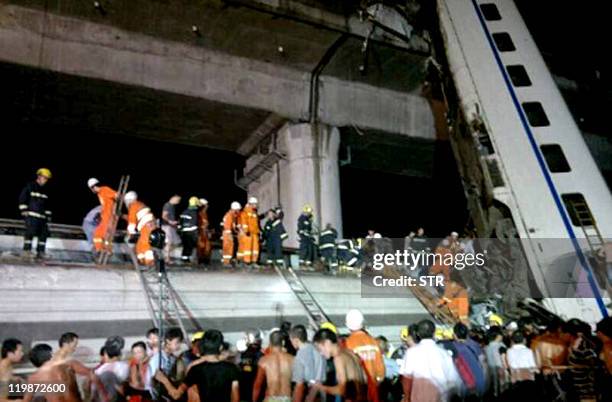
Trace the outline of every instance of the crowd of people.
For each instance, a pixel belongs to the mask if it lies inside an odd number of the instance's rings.
[[[27,354],[36,371],[25,380],[13,376],[12,368],[24,358],[24,345],[17,339],[5,339],[2,344],[0,367],[0,400],[13,399],[59,401],[121,401],[145,402],[154,400],[179,401],[283,401],[416,401],[610,401],[612,373],[612,317],[599,322],[594,335],[589,325],[577,319],[549,322],[546,328],[539,328],[527,318],[504,326],[491,325],[486,328],[470,328],[459,321],[452,328],[435,326],[432,321],[425,319],[403,328],[400,335],[401,344],[393,345],[383,336],[373,337],[366,328],[363,314],[357,310],[349,310],[344,323],[349,332],[343,335],[331,322],[323,323],[311,338],[305,326],[284,322],[281,327],[270,330],[266,345],[260,330],[249,330],[235,348],[227,343],[222,332],[212,328],[192,334],[190,348],[183,348],[184,335],[179,328],[170,328],[161,336],[156,328],[149,330],[144,340],[135,342],[126,354],[124,340],[119,336],[110,336],[101,348],[99,363],[91,369],[73,357],[79,342],[78,335],[70,332],[63,334],[55,351],[49,344],[35,344]],[[53,392],[37,392],[26,384],[64,384]]]

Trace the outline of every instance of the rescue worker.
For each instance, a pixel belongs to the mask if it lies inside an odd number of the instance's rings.
[[[447,305],[452,314],[460,321],[465,324],[469,324],[469,305],[468,292],[457,270],[451,270],[450,279],[445,281],[444,292],[443,296],[438,303],[439,306]]]
[[[151,233],[157,226],[153,215],[149,207],[140,201],[138,199],[137,193],[133,191],[128,191],[124,197],[124,202],[128,210],[128,233],[131,237],[140,232],[139,238],[136,243],[135,249],[138,261],[144,265],[150,266],[154,265],[154,254],[149,242],[149,238]]]
[[[283,212],[280,207],[276,207],[276,208],[269,210],[267,214],[267,220],[264,227],[263,233],[263,237],[266,244],[267,254],[267,258],[266,263],[269,265],[275,265],[280,267],[284,267],[284,262],[282,246],[282,242],[288,238],[288,235],[282,222]]]
[[[329,272],[335,273],[338,267],[338,264],[336,256],[336,242],[338,235],[337,231],[332,226],[330,223],[327,223],[325,228],[319,235],[319,252],[321,260],[327,268]]]
[[[260,232],[259,223],[259,219],[257,209],[258,200],[254,197],[250,197],[247,203],[239,215],[239,245],[237,255],[238,260],[242,261],[247,264],[256,264],[259,258],[259,236]]]
[[[351,271],[355,268],[360,256],[359,250],[356,245],[354,241],[350,239],[340,241],[337,245],[337,256],[341,271]]]
[[[165,264],[171,264],[171,259],[172,251],[180,245],[180,239],[177,230],[179,222],[176,216],[177,214],[176,207],[181,201],[181,197],[175,193],[163,206],[162,211],[161,228],[165,234],[164,255]]]
[[[384,358],[377,342],[364,328],[364,316],[359,310],[355,309],[348,311],[344,322],[351,333],[345,342],[346,348],[352,351],[360,358],[368,378],[368,400],[373,401],[378,401],[378,391],[377,386],[385,379],[385,369]]]
[[[186,263],[190,262],[191,257],[194,250],[197,245],[198,237],[198,216],[200,204],[198,197],[193,196],[189,198],[188,204],[188,208],[181,213],[179,217],[179,230],[183,247],[182,251],[181,260],[182,262]]]
[[[117,192],[109,187],[101,185],[98,179],[94,178],[90,178],[87,183],[88,186],[92,192],[98,196],[100,204],[102,208],[100,214],[100,222],[96,228],[93,239],[95,251],[98,253],[104,250],[112,251],[112,242],[106,239],[108,229],[113,213],[117,196]]]
[[[212,250],[212,245],[210,239],[209,223],[207,209],[208,211],[208,202],[205,198],[200,198],[200,208],[198,214],[198,229],[197,252],[198,264],[209,264]]]
[[[36,258],[43,258],[46,248],[46,240],[49,234],[48,227],[48,222],[51,218],[51,212],[49,208],[49,198],[45,186],[52,176],[50,170],[46,168],[39,168],[37,172],[36,180],[28,183],[21,192],[19,198],[19,208],[22,215],[24,217],[26,230],[25,232],[23,249],[25,254],[31,254],[33,238],[37,237],[37,247]]]
[[[310,267],[314,261],[315,255],[314,233],[313,224],[313,208],[308,204],[303,207],[303,213],[299,216],[297,224],[297,229],[299,237],[299,244],[300,248],[299,257],[299,262],[301,266],[305,265],[306,267]]]
[[[222,239],[223,246],[222,257],[223,265],[228,266],[230,265],[234,257],[235,247],[235,238],[238,232],[238,218],[240,214],[241,206],[239,202],[234,201],[231,204],[230,210],[224,215],[223,220],[221,224],[223,228]]]

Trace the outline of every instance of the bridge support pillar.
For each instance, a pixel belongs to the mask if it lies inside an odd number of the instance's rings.
[[[284,223],[290,238],[285,242],[286,246],[294,247],[298,246],[297,237],[297,219],[305,204],[310,204],[314,211],[314,222],[320,229],[330,222],[342,235],[342,224],[338,156],[340,133],[336,127],[320,124],[301,123],[295,124],[287,123],[271,136],[248,158],[244,172],[254,180],[248,186],[248,194],[259,199],[261,214],[273,206],[281,205],[284,211]],[[278,152],[277,159],[270,156]],[[257,175],[257,171],[265,173]]]

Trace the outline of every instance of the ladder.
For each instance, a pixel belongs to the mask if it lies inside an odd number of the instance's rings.
[[[608,291],[609,295],[612,295],[612,288],[610,283],[608,282],[605,264],[605,254],[603,262],[599,254],[601,251],[605,252],[605,243],[601,234],[597,226],[594,218],[586,202],[576,200],[578,201],[571,201],[570,204],[574,214],[581,227],[590,249],[592,255],[596,262],[595,270],[599,275],[595,275],[598,280],[600,286]]]
[[[291,267],[284,269],[275,265],[275,269],[278,275],[282,277],[288,284],[292,292],[300,302],[307,312],[310,325],[315,330],[317,330],[323,322],[331,322],[329,317],[299,277]]]
[[[186,323],[187,322],[191,323],[191,327],[197,331],[201,331],[202,327],[185,304],[168,279],[167,275],[159,270],[158,266],[154,267],[150,267],[140,266],[132,248],[126,242],[125,246],[132,261],[133,265],[137,272],[146,297],[147,309],[155,327],[159,329],[160,333],[171,327],[179,327],[182,331],[185,344],[190,347]],[[163,262],[163,258],[156,257],[158,264]]]
[[[122,212],[123,203],[125,194],[126,194],[130,177],[128,174],[121,177],[121,178],[117,193],[117,197],[113,206],[113,211],[104,239],[104,247],[98,258],[97,263],[100,265],[106,265],[113,253],[114,236],[115,236],[117,225]]]

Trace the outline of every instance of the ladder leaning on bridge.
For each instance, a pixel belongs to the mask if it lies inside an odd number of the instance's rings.
[[[308,289],[304,283],[290,266],[286,268],[280,268],[275,266],[276,273],[285,280],[289,286],[292,292],[300,302],[306,311],[307,312],[310,325],[315,331],[321,326],[320,325],[326,322],[331,322],[329,317]]]
[[[185,343],[190,347],[186,323],[187,322],[191,323],[191,329],[197,331],[201,331],[202,327],[185,304],[168,279],[164,268],[159,269],[159,266],[153,267],[143,267],[139,265],[134,251],[129,244],[125,244],[135,269],[138,273],[141,284],[145,293],[148,312],[155,326],[161,334],[168,328],[173,327],[179,327],[182,331]],[[164,264],[163,258],[156,258],[157,264]]]
[[[104,247],[98,258],[97,263],[100,265],[106,265],[108,262],[113,252],[114,244],[114,239],[120,216],[121,217],[124,198],[127,191],[130,176],[126,175],[121,177],[120,183],[118,189],[116,199],[114,203],[111,218],[106,231],[103,242]]]
[[[606,244],[597,225],[594,217],[590,209],[584,200],[568,200],[571,207],[571,211],[582,230],[589,247],[592,256],[595,261],[595,269],[593,270],[600,287],[608,291],[608,295],[612,296],[612,287],[608,279],[606,269]]]

